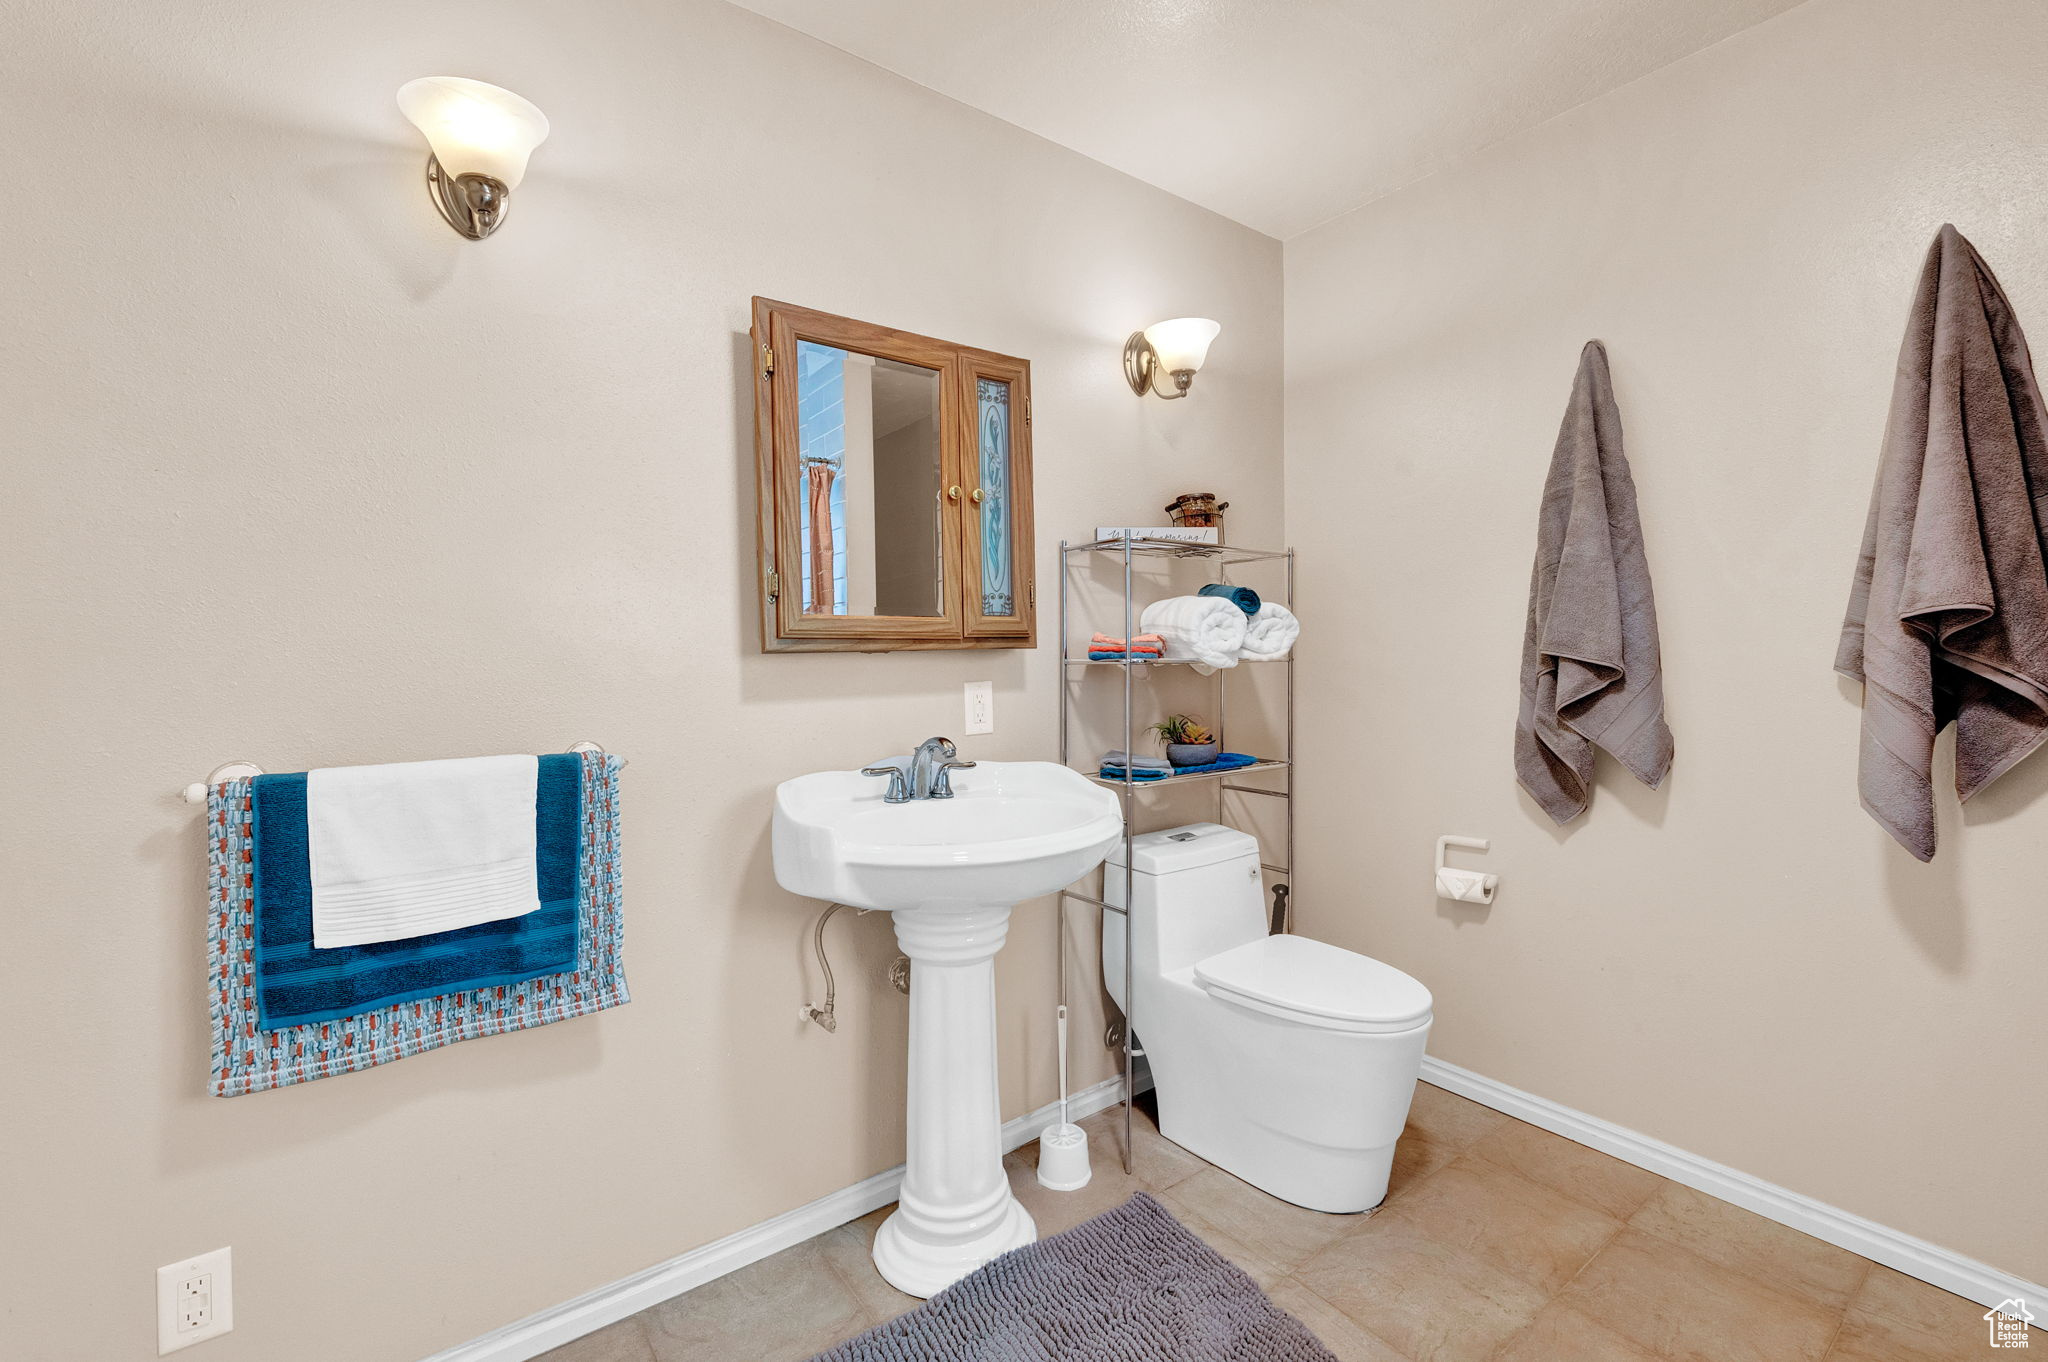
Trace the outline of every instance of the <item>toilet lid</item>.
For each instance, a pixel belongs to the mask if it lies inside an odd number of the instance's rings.
[[[1196,978],[1206,989],[1266,1011],[1286,1013],[1311,1022],[1322,1018],[1351,1030],[1403,1030],[1423,1024],[1432,1010],[1432,996],[1420,982],[1388,964],[1320,941],[1284,934],[1258,939],[1212,956],[1195,965]]]

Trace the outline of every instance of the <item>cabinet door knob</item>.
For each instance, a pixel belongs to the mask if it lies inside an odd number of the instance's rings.
[[[961,493],[961,488],[957,485],[952,485],[947,490],[948,499],[956,502],[960,499]]]
[[[971,494],[971,500],[977,504],[982,502],[984,498],[984,493],[983,489],[977,488]]]

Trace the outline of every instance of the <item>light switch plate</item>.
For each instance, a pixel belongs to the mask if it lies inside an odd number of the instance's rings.
[[[232,1331],[233,1323],[231,1265],[231,1248],[223,1248],[157,1269],[157,1293],[159,1340],[158,1356],[168,1354]]]
[[[994,733],[995,729],[993,709],[993,690],[991,681],[965,682],[965,708],[963,733],[968,736]]]

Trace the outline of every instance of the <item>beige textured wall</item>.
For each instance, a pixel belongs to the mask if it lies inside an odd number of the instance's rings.
[[[1960,812],[1946,799],[1938,860],[1919,866],[1859,811],[1855,790],[1857,696],[1830,672],[1912,284],[1936,227],[1950,219],[1988,256],[2040,346],[2048,343],[2048,9],[2026,0],[1816,0],[1287,244],[1287,528],[1304,556],[1303,725],[1321,759],[1304,768],[1303,928],[1407,968],[1436,991],[1436,1055],[2037,1280],[2048,1280],[2048,1191],[2041,1180],[2048,1052],[2043,840],[2048,828],[2048,757],[2035,757]],[[1514,786],[1509,744],[1537,500],[1581,343],[1596,335],[1608,344],[1656,583],[1676,766],[1656,794],[1608,764],[1588,817],[1561,833]],[[1490,913],[1434,901],[1431,844],[1442,832],[1494,838],[1480,865],[1504,880]]]
[[[768,792],[784,776],[853,763],[959,727],[962,681],[994,679],[1000,730],[969,753],[1014,759],[1051,753],[1058,691],[1050,641],[1032,653],[765,658],[756,651],[747,302],[755,292],[1024,356],[1034,361],[1040,583],[1055,583],[1052,544],[1104,521],[1145,520],[1175,492],[1215,486],[1249,539],[1279,536],[1280,248],[1276,243],[737,9],[695,1],[96,5],[15,0],[0,48],[0,107],[11,134],[0,211],[0,392],[8,486],[0,505],[0,667],[11,753],[1,798],[9,1004],[0,1121],[0,1354],[46,1362],[132,1362],[153,1356],[153,1267],[225,1243],[236,1249],[238,1329],[203,1350],[207,1362],[407,1362],[835,1190],[900,1161],[904,1004],[880,979],[894,946],[883,916],[833,924],[843,995],[836,1037],[795,1020],[818,984],[800,941],[817,906],[777,890],[768,864]],[[199,815],[172,792],[230,757],[283,768],[560,747],[588,737],[624,754],[630,1008],[529,1033],[463,1044],[360,1074],[228,1101],[207,1097]],[[444,71],[499,81],[534,99],[555,122],[501,235],[467,245],[436,220],[419,184],[424,150],[391,101],[404,79]],[[1052,1099],[1052,920],[1044,903],[1021,911],[1000,968],[1005,1115]],[[1225,324],[1194,401],[1138,402],[1123,384],[1117,352],[1133,326],[1192,312]],[[1076,1041],[1082,1083],[1106,1073],[1098,1048]]]

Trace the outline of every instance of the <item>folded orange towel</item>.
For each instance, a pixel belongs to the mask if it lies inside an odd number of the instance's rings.
[[[1133,636],[1127,649],[1124,639],[1096,632],[1091,639],[1091,649],[1098,651],[1128,651],[1132,653],[1162,653],[1165,645],[1164,637],[1156,634],[1145,634]]]

